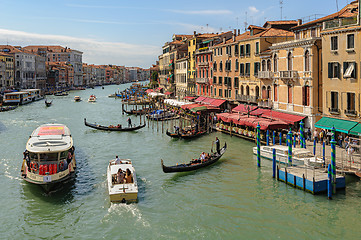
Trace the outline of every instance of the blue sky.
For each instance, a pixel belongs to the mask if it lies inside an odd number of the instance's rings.
[[[217,1],[213,0],[203,1],[174,1],[170,0],[166,1],[106,0],[64,0],[60,1],[50,0],[0,0],[1,11],[0,18],[0,44],[21,45],[60,45],[83,51],[83,62],[98,64],[111,64],[149,68],[157,59],[165,42],[170,41],[173,34],[191,34],[195,31],[200,32],[218,32],[231,30],[235,28],[244,30],[246,19],[248,24],[261,25],[268,20],[281,20],[280,0],[257,0],[251,1],[239,0]],[[333,13],[345,6],[351,0],[283,0],[282,14],[284,19],[296,19],[318,14],[319,17]]]

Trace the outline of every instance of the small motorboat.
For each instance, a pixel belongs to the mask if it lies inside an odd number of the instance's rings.
[[[137,202],[138,198],[137,199],[138,190],[137,181],[134,167],[132,165],[130,159],[115,159],[110,161],[107,170],[107,179],[109,196],[111,202],[119,202],[126,203]]]
[[[46,99],[45,102],[46,107],[50,107],[52,105],[52,101],[48,102]]]
[[[227,148],[227,144],[225,142],[225,144],[220,150],[218,154],[218,152],[212,153],[209,157],[209,158],[204,161],[198,160],[193,160],[188,163],[179,164],[172,166],[165,166],[163,161],[161,158],[161,165],[164,173],[181,172],[183,172],[195,170],[208,166],[216,162],[222,157],[225,152]]]
[[[74,96],[74,101],[76,102],[80,102],[81,101],[81,97],[79,96]]]
[[[94,95],[90,95],[89,99],[88,97],[88,102],[96,102],[96,96]]]

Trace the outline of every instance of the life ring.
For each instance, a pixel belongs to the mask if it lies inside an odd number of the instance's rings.
[[[30,164],[32,170],[35,172],[39,169],[39,167],[38,163],[34,162]]]
[[[62,160],[59,164],[59,170],[64,170],[64,163]]]

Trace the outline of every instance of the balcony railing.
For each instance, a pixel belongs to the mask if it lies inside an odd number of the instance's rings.
[[[331,114],[340,114],[340,110],[337,108],[330,108],[328,109]]]
[[[273,76],[271,71],[259,71],[258,74],[258,78],[263,79],[271,79]]]
[[[199,61],[198,66],[208,66],[209,64],[209,62],[200,62]]]
[[[258,101],[258,105],[259,107],[268,108],[272,108],[273,104],[272,100],[270,99],[258,99],[262,101]]]
[[[345,110],[344,111],[345,115],[350,116],[357,116],[357,111],[348,109],[347,109]]]
[[[298,76],[298,72],[296,71],[290,70],[288,71],[280,71],[280,78],[283,79],[288,79],[297,78]]]
[[[196,78],[196,83],[202,84],[209,83],[209,82],[208,78]]]
[[[356,14],[354,17],[343,18],[339,18],[327,21],[323,23],[323,28],[324,30],[329,29],[343,27],[347,26],[354,25],[358,24],[358,19]]]
[[[259,98],[259,96],[242,95],[241,95],[240,94],[236,95],[236,100],[237,100],[250,103],[257,103],[257,101]]]

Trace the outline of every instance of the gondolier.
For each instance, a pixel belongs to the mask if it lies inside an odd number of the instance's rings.
[[[217,136],[216,138],[216,142],[215,140],[216,145],[216,149],[218,154],[220,154],[220,142]]]
[[[131,127],[132,123],[131,122],[131,118],[128,118],[127,122],[128,120],[128,126]]]

